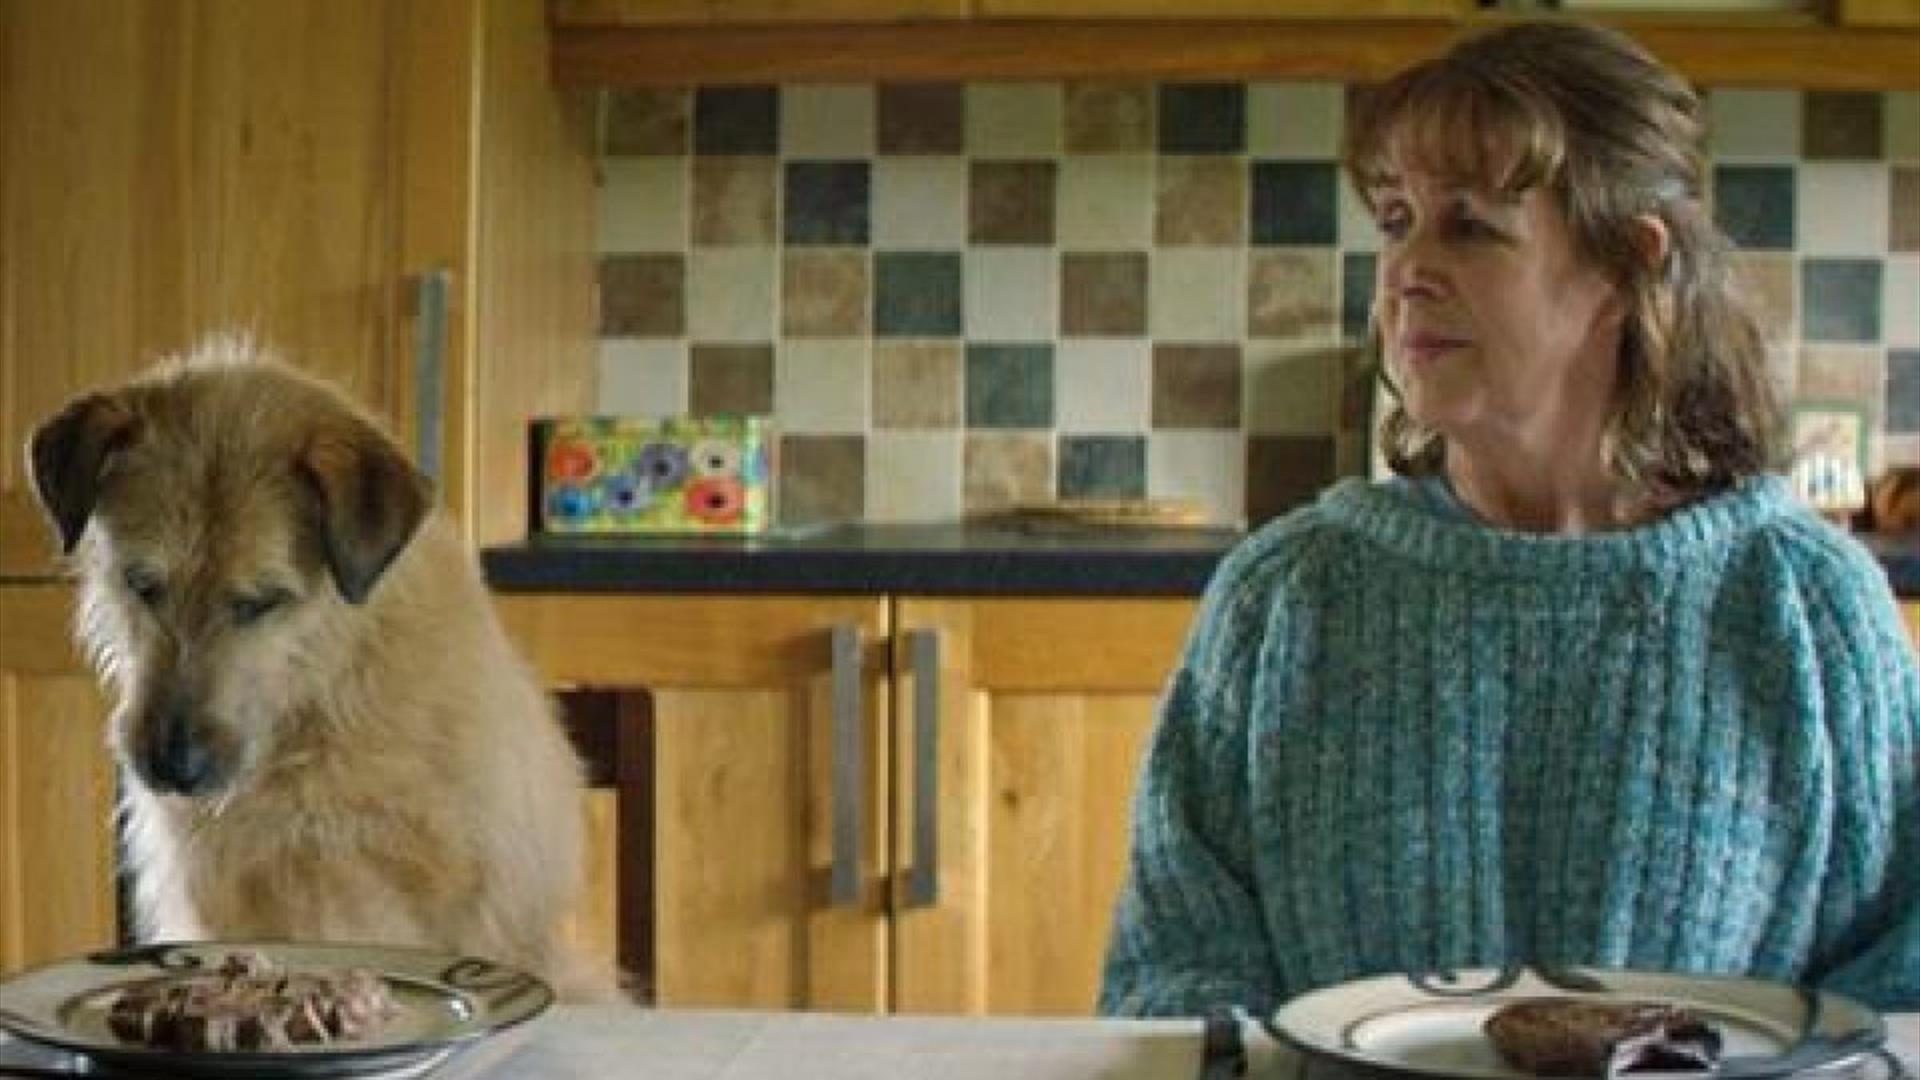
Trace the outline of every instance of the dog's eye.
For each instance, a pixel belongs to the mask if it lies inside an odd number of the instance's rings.
[[[292,597],[285,589],[273,589],[259,594],[235,596],[229,601],[232,619],[237,625],[245,626],[256,622],[269,613],[281,607]]]
[[[163,582],[158,573],[144,566],[128,566],[123,571],[123,580],[127,588],[144,604],[151,606],[157,603],[163,592]]]

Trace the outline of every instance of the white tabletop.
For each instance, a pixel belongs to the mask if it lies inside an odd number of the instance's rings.
[[[638,1010],[630,1007],[563,1007],[503,1045],[478,1047],[434,1074],[434,1080],[502,1080],[537,1077],[547,1080],[595,1080],[638,1076],[649,1080],[1165,1080],[1198,1077],[1201,1041],[1199,1021],[1068,1020],[865,1017],[812,1013],[760,1013]],[[1298,1057],[1248,1024],[1249,1077],[1286,1080],[1307,1074]],[[1912,1071],[1920,1068],[1920,1013],[1889,1016],[1890,1043]]]
[[[872,1017],[833,1014],[651,1010],[628,1006],[561,1007],[527,1026],[476,1044],[432,1072],[432,1080],[752,1080],[1181,1080],[1198,1076],[1201,1040],[1198,1021],[1063,1020]],[[1287,1080],[1307,1074],[1299,1059],[1248,1024],[1249,1077]],[[1920,1069],[1920,1013],[1889,1016],[1891,1043],[1912,1070]],[[8,1065],[58,1066],[56,1057],[0,1036],[0,1078],[8,1077]]]

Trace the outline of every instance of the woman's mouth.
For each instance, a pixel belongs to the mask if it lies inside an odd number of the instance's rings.
[[[1435,362],[1449,352],[1466,347],[1470,342],[1464,338],[1429,332],[1413,332],[1401,336],[1398,343],[1401,354],[1408,361],[1417,365]]]

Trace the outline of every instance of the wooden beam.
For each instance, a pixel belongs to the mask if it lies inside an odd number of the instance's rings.
[[[556,29],[553,46],[554,77],[560,83],[620,87],[825,82],[1052,80],[1057,79],[1375,81],[1445,48],[1453,39],[1498,20],[1474,19],[1460,24],[1400,22],[1168,21],[979,21],[962,23]],[[1920,90],[1920,31],[1846,29],[1742,23],[1714,24],[1622,20],[1618,24],[1696,83],[1717,86],[1773,86],[1833,90]]]

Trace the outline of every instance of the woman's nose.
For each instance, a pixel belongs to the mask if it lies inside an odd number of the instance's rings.
[[[1438,296],[1444,277],[1441,267],[1434,258],[1432,248],[1419,234],[1411,232],[1398,241],[1385,247],[1380,254],[1380,277],[1378,282],[1382,295],[1403,299],[1423,298],[1430,299]]]

